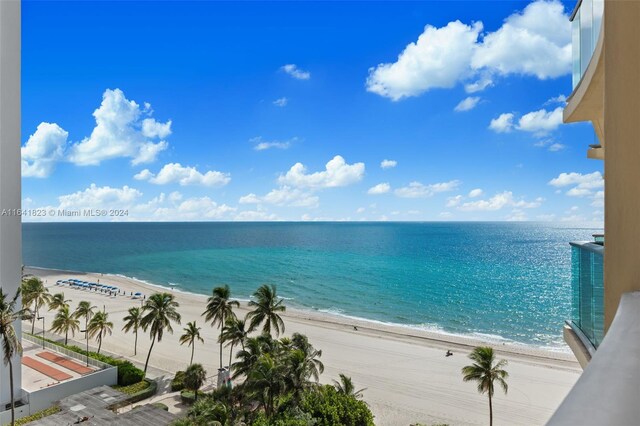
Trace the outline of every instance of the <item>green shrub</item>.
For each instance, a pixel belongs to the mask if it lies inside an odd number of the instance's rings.
[[[145,390],[151,385],[150,381],[142,380],[143,381],[126,386],[121,386],[117,385],[111,387],[114,389],[124,393],[128,395],[133,395]]]
[[[161,409],[165,411],[169,411],[169,407],[163,403],[157,402],[152,404],[151,405],[157,408]]]
[[[15,423],[16,426],[22,426],[34,421],[39,420],[43,418],[57,413],[61,411],[60,407],[56,405],[53,406],[35,413],[16,420]]]
[[[187,405],[191,405],[196,401],[195,398],[195,393],[191,390],[182,390],[180,395],[181,397],[182,402]],[[199,399],[205,397],[207,397],[207,393],[200,391],[198,391],[198,397]]]
[[[173,380],[171,382],[171,391],[173,392],[180,391],[184,389],[184,380],[185,372],[183,371],[177,371],[175,375]]]
[[[332,386],[326,385],[318,388],[318,390],[305,393],[300,404],[300,409],[304,412],[309,413],[316,420],[316,424],[320,426],[335,426],[339,425],[350,426],[374,426],[373,416],[367,404],[363,401],[359,400],[352,396],[340,393]]]

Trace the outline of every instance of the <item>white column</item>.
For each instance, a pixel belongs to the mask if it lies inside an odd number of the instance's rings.
[[[21,0],[0,0],[0,214],[3,209],[19,209],[21,205],[21,109],[20,105],[21,35]],[[0,284],[5,292],[12,297],[20,285],[22,261],[21,244],[21,218],[16,215],[0,215]],[[9,372],[3,361],[0,361],[0,411],[4,410],[4,404],[10,402],[9,379]],[[13,359],[14,369],[14,392],[17,400],[21,395],[21,370],[20,357]],[[15,325],[17,333],[21,336],[21,325],[19,321]]]

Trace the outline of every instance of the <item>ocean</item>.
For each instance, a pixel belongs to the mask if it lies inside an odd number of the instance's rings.
[[[438,222],[416,223],[236,223],[198,222],[190,223],[23,223],[23,261],[26,266],[118,274],[187,292],[210,294],[212,287],[228,283],[235,298],[247,299],[260,284],[274,284],[289,306],[440,332],[561,350],[566,347],[562,339],[562,324],[570,315],[571,253],[568,241],[591,240],[591,235],[603,229],[550,223],[492,223]]]

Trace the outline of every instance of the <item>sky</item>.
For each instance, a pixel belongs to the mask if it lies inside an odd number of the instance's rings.
[[[603,222],[603,162],[586,158],[587,147],[595,141],[590,123],[562,124],[562,109],[571,91],[571,36],[569,16],[575,2],[541,1],[352,2],[37,2],[24,0],[22,15],[22,185],[24,221],[168,221],[201,220],[239,221],[300,220],[402,221],[483,220]],[[66,217],[63,212],[83,212],[80,217]]]

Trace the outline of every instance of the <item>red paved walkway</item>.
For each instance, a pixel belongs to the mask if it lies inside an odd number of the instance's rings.
[[[44,351],[36,354],[39,357],[52,362],[77,373],[84,375],[92,372],[92,369],[78,363],[62,356],[49,352]]]
[[[63,381],[71,378],[72,376],[48,365],[25,355],[22,359],[22,364],[35,370],[47,376],[59,381]]]

